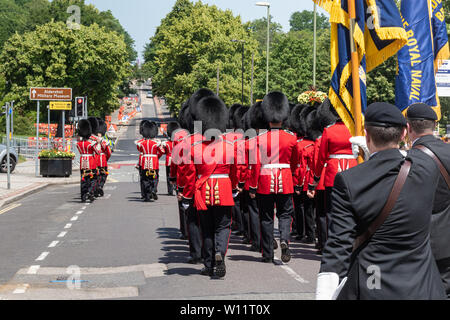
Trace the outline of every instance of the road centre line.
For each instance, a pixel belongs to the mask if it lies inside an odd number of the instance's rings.
[[[59,242],[60,241],[54,241],[47,247],[51,248],[55,247]]]
[[[41,261],[45,259],[49,253],[50,252],[44,252],[34,261]]]
[[[78,220],[78,216],[73,216],[75,217],[72,217],[70,221],[74,221]]]
[[[76,215],[79,215],[83,213],[83,211],[81,210],[79,211],[78,212],[77,210]]]
[[[72,225],[73,224],[69,223],[65,225],[67,226],[64,227],[64,229],[68,229],[72,227]]]
[[[67,233],[66,231],[62,232],[58,235],[58,238],[60,238],[64,237]]]

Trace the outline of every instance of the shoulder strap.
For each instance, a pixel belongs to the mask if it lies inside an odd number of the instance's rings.
[[[445,168],[442,163],[436,155],[430,149],[423,145],[418,145],[414,147],[414,149],[418,149],[422,151],[433,159],[436,163],[443,177],[446,182],[448,187],[450,188],[450,178],[449,174]]]
[[[393,188],[383,209],[381,213],[372,223],[369,227],[366,232],[357,237],[353,246],[353,253],[363,244],[370,239],[377,230],[385,221],[391,212],[395,205],[403,187],[410,170],[411,166],[411,162],[407,159],[402,166],[395,182]]]

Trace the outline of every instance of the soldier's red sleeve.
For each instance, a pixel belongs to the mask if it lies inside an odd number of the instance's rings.
[[[249,188],[250,192],[255,193],[257,192],[259,179],[261,171],[261,166],[262,168],[259,149],[259,138],[255,141],[256,145],[256,146],[253,153],[251,151],[249,154],[249,163],[253,164],[252,165],[252,168],[249,173]]]
[[[327,130],[325,127],[325,129],[322,136],[319,150],[317,162],[314,167],[314,184],[316,184],[320,181],[320,177],[326,162],[328,159],[328,139]]]
[[[240,140],[235,143],[235,160],[236,170],[237,182],[240,188],[243,188],[247,179],[247,173],[248,167],[245,155],[246,155],[247,143],[248,142],[244,140]]]
[[[103,150],[104,154],[105,152],[105,154],[107,162],[110,158],[112,153],[111,150],[110,146],[105,142],[104,141]]]
[[[184,155],[183,158],[191,159],[188,161],[183,161],[183,163],[180,167],[182,168],[183,176],[183,181],[185,182],[182,194],[185,199],[193,199],[195,192],[195,185],[197,180],[197,176],[196,167],[194,163],[194,157],[195,153],[193,150],[194,146],[192,146],[186,150],[186,158]],[[201,153],[202,152],[201,148],[197,151]]]
[[[300,160],[299,158],[300,156],[296,140],[294,140],[290,162],[292,175],[293,179],[293,186],[295,187],[297,184],[298,183],[296,173],[298,169],[299,161]]]
[[[300,165],[300,167],[298,171],[298,186],[299,186],[303,189],[304,184],[306,179],[307,171],[307,159],[306,148],[303,148],[301,152]]]

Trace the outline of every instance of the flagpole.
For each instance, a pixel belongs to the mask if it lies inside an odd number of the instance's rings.
[[[353,92],[353,111],[355,123],[355,136],[363,136],[362,127],[362,123],[361,90],[360,86],[359,63],[359,56],[357,51],[356,44],[354,38],[354,33],[356,22],[356,11],[355,0],[348,0],[348,6],[350,21],[350,33],[351,39],[350,43],[351,51],[352,76]],[[363,162],[361,155],[358,159],[359,163]]]

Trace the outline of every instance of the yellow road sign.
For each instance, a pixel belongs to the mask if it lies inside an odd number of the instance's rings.
[[[72,103],[70,102],[63,102],[57,101],[54,101],[50,102],[50,110],[72,110]]]

